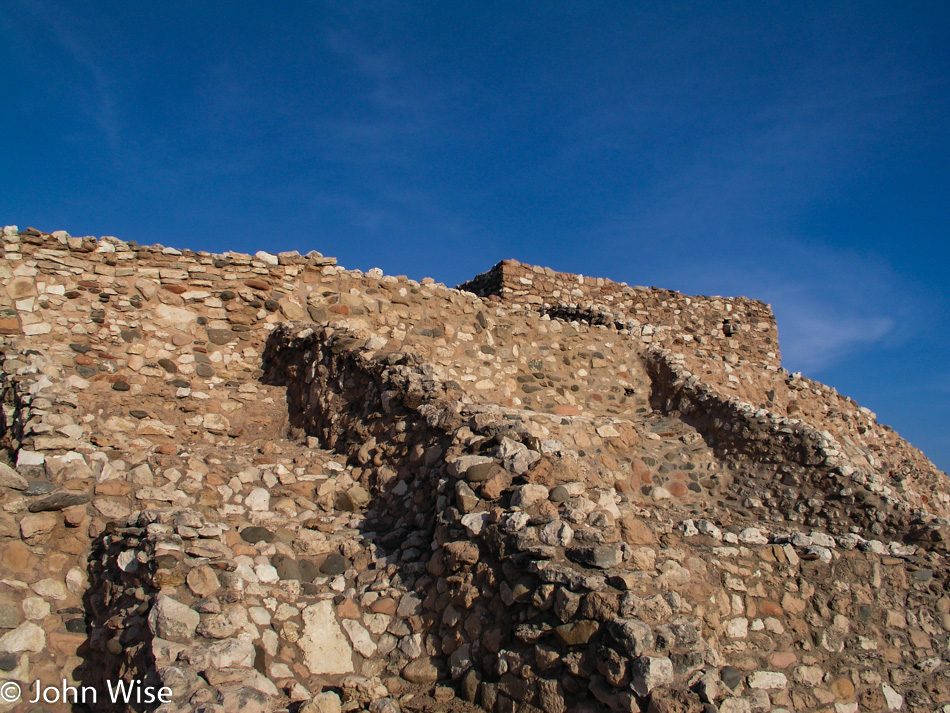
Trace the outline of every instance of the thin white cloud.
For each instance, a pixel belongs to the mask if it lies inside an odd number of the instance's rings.
[[[49,38],[84,71],[88,80],[86,87],[76,87],[83,97],[73,106],[88,115],[105,139],[112,160],[117,163],[120,157],[121,127],[118,95],[114,87],[115,81],[112,75],[96,57],[91,48],[96,46],[95,40],[80,29],[80,24],[68,10],[52,0],[14,0],[15,5],[29,16],[31,24],[42,24],[44,39]]]
[[[892,337],[897,323],[896,317],[865,315],[835,305],[818,302],[791,301],[774,307],[777,316],[784,365],[790,369],[808,374],[814,374],[830,367],[848,357]]]

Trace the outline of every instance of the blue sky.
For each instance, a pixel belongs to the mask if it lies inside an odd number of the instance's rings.
[[[140,2],[8,0],[1,5],[0,222],[207,250],[319,250],[352,267],[458,283],[505,258],[697,294],[745,295],[769,301],[778,317],[785,365],[850,394],[950,471],[950,41],[950,6],[945,2],[541,2]]]

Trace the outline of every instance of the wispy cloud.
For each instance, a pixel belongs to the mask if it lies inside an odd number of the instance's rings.
[[[865,350],[882,346],[897,347],[931,326],[927,320],[940,319],[922,307],[928,298],[879,259],[786,237],[780,249],[781,260],[738,255],[729,260],[695,261],[685,257],[678,270],[678,277],[684,282],[718,294],[739,294],[769,302],[777,318],[783,363],[787,368],[813,376]]]
[[[91,48],[97,46],[94,38],[87,35],[81,28],[80,24],[68,9],[51,0],[13,0],[15,7],[28,16],[30,24],[43,26],[43,39],[50,39],[81,69],[86,79],[85,85],[75,89],[83,95],[74,105],[78,110],[87,114],[103,136],[113,162],[119,162],[121,150],[121,125],[119,101],[114,78]]]
[[[741,294],[771,302],[778,318],[784,365],[814,374],[868,348],[904,342],[929,319],[912,282],[896,273],[880,259],[830,245],[843,242],[799,231],[796,227],[816,207],[848,190],[849,176],[856,176],[879,133],[897,122],[901,111],[883,101],[874,120],[855,115],[855,108],[880,99],[898,102],[903,91],[895,87],[878,88],[871,94],[831,95],[819,87],[807,95],[786,97],[747,116],[745,125],[698,140],[679,162],[662,168],[664,175],[649,191],[631,196],[625,206],[593,228],[596,246],[615,253],[640,273],[646,268],[652,279],[671,286],[690,285],[715,294]]]

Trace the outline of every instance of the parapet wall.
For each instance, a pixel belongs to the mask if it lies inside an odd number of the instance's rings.
[[[585,321],[613,326],[627,331],[647,344],[657,344],[677,352],[696,352],[698,356],[717,356],[731,359],[750,360],[762,365],[778,367],[781,362],[775,318],[770,306],[762,302],[741,297],[718,297],[688,296],[675,291],[654,288],[632,287],[606,279],[556,272],[550,269],[504,260],[488,271],[459,286],[463,290],[510,304],[520,304],[562,319],[581,318]]]

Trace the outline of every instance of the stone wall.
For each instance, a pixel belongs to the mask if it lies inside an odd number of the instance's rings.
[[[558,272],[545,268],[523,264],[513,260],[504,260],[488,271],[458,286],[463,290],[510,304],[520,304],[562,319],[570,320],[580,317],[583,321],[614,326],[630,332],[645,344],[657,344],[674,351],[694,352],[701,356],[734,356],[763,365],[778,366],[781,362],[775,318],[768,304],[745,298],[688,296],[674,291],[656,288],[634,287],[604,279]]]
[[[0,679],[70,681],[101,687],[108,677],[160,682],[173,688],[175,700],[160,711],[461,711],[718,711],[726,713],[769,711],[950,710],[946,520],[949,489],[926,459],[856,405],[822,386],[781,371],[771,315],[761,303],[629,288],[523,266],[478,277],[488,298],[436,284],[344,269],[319,254],[211,254],[6,228],[0,272],[4,465],[0,472]],[[726,335],[722,315],[740,315]]]

